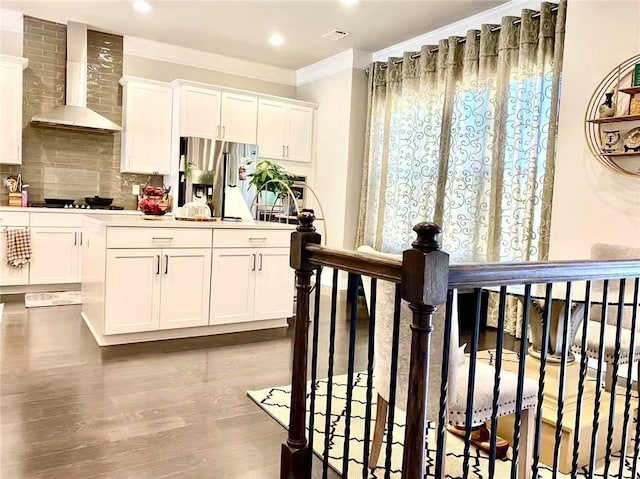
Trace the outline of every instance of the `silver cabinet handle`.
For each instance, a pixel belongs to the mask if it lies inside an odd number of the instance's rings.
[[[217,138],[220,138],[220,125],[217,125]]]
[[[225,129],[227,128],[224,126],[222,126],[222,138],[224,139],[226,134]]]
[[[285,145],[282,145],[282,155],[284,159],[286,156]]]
[[[80,232],[79,233],[80,238],[79,245],[82,246],[83,244],[83,235],[82,231]]]
[[[289,158],[289,147],[287,144],[286,149],[286,157]]]
[[[168,273],[169,256],[165,254],[165,269],[164,273],[165,275],[168,274]]]
[[[169,241],[173,240],[173,237],[152,237],[153,242],[154,241],[159,240],[164,240]]]
[[[250,236],[249,241],[266,241],[267,239],[267,237],[251,237]]]
[[[262,271],[263,261],[263,255],[261,254],[259,254],[259,269],[257,270]]]
[[[160,273],[160,255],[156,255],[157,266],[156,273],[158,276]]]
[[[74,232],[74,246],[77,246],[77,232]]]
[[[252,254],[252,267],[251,271],[255,271],[256,267],[256,254]]]

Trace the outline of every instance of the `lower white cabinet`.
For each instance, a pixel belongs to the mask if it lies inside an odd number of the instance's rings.
[[[80,248],[82,241],[82,235],[80,230],[74,228],[56,227],[31,227],[32,257],[29,270],[29,284],[51,284],[76,283],[80,281]]]
[[[207,248],[194,249],[107,249],[105,304],[105,334],[119,334],[208,325],[211,264],[211,250]]]
[[[214,250],[212,266],[213,273],[211,285],[211,307],[210,324],[214,325],[283,318],[292,316],[293,280],[293,272],[289,266],[289,248],[222,248]]]
[[[29,263],[19,268],[7,264],[7,259],[6,255],[7,251],[6,236],[6,230],[0,229],[0,286],[6,286],[27,285],[29,282]]]

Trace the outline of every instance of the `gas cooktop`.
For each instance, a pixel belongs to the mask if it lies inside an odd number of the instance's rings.
[[[58,209],[62,208],[67,209],[88,209],[111,210],[117,211],[125,209],[124,207],[111,205],[107,206],[90,206],[86,204],[51,204],[40,203],[36,204],[32,204],[31,207],[48,208],[54,208]]]

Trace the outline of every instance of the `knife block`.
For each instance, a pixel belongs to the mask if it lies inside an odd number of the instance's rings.
[[[10,192],[9,195],[9,203],[8,201],[9,206],[15,206],[20,207],[22,203],[22,194],[20,193],[14,192]]]

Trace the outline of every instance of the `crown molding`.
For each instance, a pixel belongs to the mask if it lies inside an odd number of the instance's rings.
[[[503,4],[432,31],[426,33],[377,51],[372,54],[372,61],[387,61],[389,57],[394,57],[402,56],[404,52],[411,51],[419,51],[423,45],[437,45],[440,40],[448,38],[450,36],[465,36],[468,29],[479,29],[482,24],[499,24],[504,16],[514,15],[519,16],[522,9],[539,9],[543,0],[512,0]]]
[[[12,32],[17,33],[23,33],[23,16],[22,12],[4,9],[0,9],[0,30]]]
[[[352,49],[348,49],[339,53],[297,70],[296,72],[297,82],[297,86],[303,85],[341,72],[355,68],[363,69],[367,67],[371,61],[371,54],[367,52]]]
[[[28,58],[21,57],[12,55],[0,54],[0,63],[7,64],[19,65],[25,70],[29,62]]]
[[[296,85],[296,71],[288,69],[226,56],[189,48],[131,36],[124,36],[124,55],[128,55],[179,64],[241,76],[276,83],[288,85]]]

